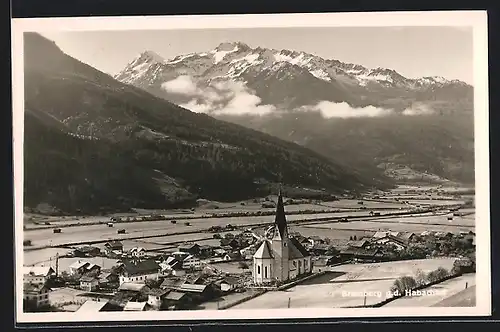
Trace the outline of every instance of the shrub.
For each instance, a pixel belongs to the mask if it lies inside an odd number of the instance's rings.
[[[403,295],[406,290],[410,290],[416,287],[417,283],[413,277],[409,276],[403,276],[403,277],[396,279],[391,289],[392,293],[397,292]]]
[[[427,282],[427,276],[424,271],[423,272],[420,268],[419,270],[417,270],[415,278],[417,285],[417,286],[421,286],[426,284]]]
[[[445,278],[449,275],[449,272],[445,269],[443,267],[439,267],[439,268],[433,271],[429,272],[429,273],[427,276],[427,281],[430,283],[439,281]]]

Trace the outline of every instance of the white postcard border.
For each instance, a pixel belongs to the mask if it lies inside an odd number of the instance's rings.
[[[106,312],[89,315],[76,313],[22,313],[22,297],[16,296],[16,319],[18,323],[91,322],[113,321],[130,322],[157,320],[164,321],[244,319],[317,318],[396,317],[417,317],[468,316],[489,315],[491,311],[490,223],[489,206],[489,148],[487,30],[485,11],[445,11],[441,12],[393,12],[357,13],[289,14],[242,15],[161,16],[65,18],[44,18],[12,19],[13,101],[13,134],[15,214],[16,294],[22,294],[23,228],[23,139],[24,91],[23,62],[23,32],[30,31],[44,32],[53,31],[122,30],[210,29],[273,27],[277,28],[292,27],[367,27],[442,26],[473,27],[474,49],[474,87],[476,206],[477,265],[476,307],[464,308],[358,308],[354,309],[326,308],[228,310],[137,312]]]

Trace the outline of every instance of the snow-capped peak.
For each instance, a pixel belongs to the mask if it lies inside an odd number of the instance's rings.
[[[147,50],[139,55],[137,58],[145,62],[154,63],[161,63],[165,61],[165,59],[153,51]]]

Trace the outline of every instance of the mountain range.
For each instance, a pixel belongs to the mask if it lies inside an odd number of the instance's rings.
[[[299,109],[314,109],[320,102],[345,103],[354,108],[374,107],[393,110],[397,113],[413,110],[414,106],[423,103],[442,113],[459,112],[472,112],[473,87],[462,81],[435,76],[415,79],[405,77],[392,69],[382,68],[370,69],[360,65],[347,63],[332,59],[325,59],[309,53],[289,50],[277,50],[257,47],[253,48],[242,42],[221,43],[210,51],[180,55],[167,61],[153,51],[145,51],[129,63],[115,78],[122,82],[145,89],[154,94],[180,104],[189,105],[195,111],[202,111],[206,113],[250,113],[254,112],[270,110],[288,112]],[[245,109],[234,110],[232,106],[250,106]],[[246,97],[247,105],[242,101]]]
[[[356,64],[345,63],[335,59],[326,59],[302,51],[268,49],[259,47],[253,48],[242,42],[221,43],[207,52],[184,54],[167,60],[153,51],[145,51],[132,60],[115,78],[123,83],[137,87],[194,111],[248,127],[299,144],[323,155],[336,163],[371,176],[379,171],[388,176],[404,181],[410,180],[399,175],[401,169],[410,169],[414,178],[423,179],[429,175],[444,180],[452,180],[473,184],[474,177],[473,87],[463,81],[435,76],[431,77],[408,78],[389,68],[369,68]]]
[[[389,187],[394,183],[377,170],[359,171],[293,142],[204,114],[198,114],[143,89],[123,82],[125,76],[114,78],[62,52],[55,43],[36,33],[24,33],[25,124],[24,151],[24,202],[27,209],[40,212],[40,206],[48,206],[53,213],[106,213],[112,211],[127,211],[131,208],[160,208],[193,206],[198,198],[225,201],[234,201],[268,194],[276,188],[276,183],[281,182],[286,187],[317,194],[321,196]],[[155,68],[164,68],[159,57],[149,52],[140,57],[144,70],[150,72]],[[201,69],[206,63],[200,60],[198,68],[193,66],[190,70]],[[215,57],[224,61],[220,52]],[[146,83],[144,74],[141,82]]]

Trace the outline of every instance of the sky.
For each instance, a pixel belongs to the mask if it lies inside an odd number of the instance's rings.
[[[359,64],[369,68],[379,67],[393,69],[409,79],[426,76],[441,76],[447,79],[457,79],[473,84],[473,49],[472,28],[452,27],[421,27],[339,27],[317,28],[256,28],[185,30],[153,30],[106,31],[42,32],[41,34],[54,41],[66,53],[106,73],[113,75],[117,73],[142,52],[148,50],[153,51],[166,59],[170,59],[178,55],[194,52],[208,52],[223,42],[243,42],[252,47],[260,47],[308,52],[329,59],[335,59],[343,62]]]

